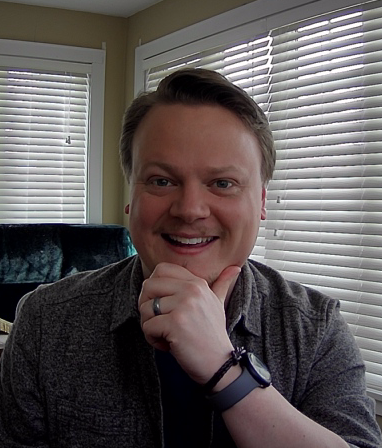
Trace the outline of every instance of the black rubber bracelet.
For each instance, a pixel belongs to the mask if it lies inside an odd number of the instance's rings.
[[[208,395],[216,385],[228,371],[231,367],[238,364],[243,355],[247,351],[242,347],[237,347],[231,352],[231,356],[220,368],[212,377],[203,387],[204,393]]]
[[[248,371],[246,367],[243,367],[243,370],[240,376],[225,388],[218,392],[214,394],[210,395],[206,395],[207,400],[211,403],[215,410],[222,412],[230,408],[235,404],[241,400],[251,392],[255,388],[261,386],[251,375]]]

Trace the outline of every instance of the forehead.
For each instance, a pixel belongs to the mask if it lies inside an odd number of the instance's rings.
[[[173,104],[158,104],[152,107],[142,120],[138,127],[137,132],[142,128],[147,129],[153,127],[158,127],[163,130],[168,129],[174,130],[174,127],[179,130],[184,128],[177,128],[180,123],[184,122],[185,125],[194,124],[202,128],[207,127],[217,120],[223,125],[223,123],[235,123],[235,125],[240,127],[244,132],[247,128],[239,117],[232,111],[222,106],[213,104],[189,104],[175,103]]]
[[[165,157],[171,154],[172,158],[179,156],[180,160],[191,163],[194,157],[203,157],[206,162],[210,159],[229,159],[234,163],[238,156],[245,158],[260,157],[260,150],[257,138],[240,119],[234,113],[220,106],[210,105],[189,105],[176,104],[172,105],[157,105],[150,110],[139,125],[133,140],[133,165],[143,158],[160,157]]]

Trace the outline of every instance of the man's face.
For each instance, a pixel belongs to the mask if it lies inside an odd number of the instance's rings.
[[[260,219],[265,219],[265,192],[261,178],[261,153],[257,139],[233,113],[220,106],[187,106],[178,104],[155,106],[142,121],[137,130],[133,143],[133,163],[131,181],[131,203],[127,209],[130,216],[130,230],[133,243],[141,259],[145,278],[151,274],[158,263],[167,262],[184,266],[192,273],[212,283],[225,267],[232,265],[243,266],[256,241]]]

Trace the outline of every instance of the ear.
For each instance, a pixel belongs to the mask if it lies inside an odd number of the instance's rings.
[[[262,188],[261,211],[261,220],[265,220],[266,218],[266,207],[265,209],[266,203],[266,195],[267,191],[266,187],[263,186]]]
[[[127,204],[125,207],[124,211],[127,216],[129,213],[130,204]]]

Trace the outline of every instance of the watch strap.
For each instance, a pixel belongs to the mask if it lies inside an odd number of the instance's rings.
[[[206,395],[207,399],[217,411],[222,412],[230,408],[245,397],[254,389],[257,387],[261,387],[260,383],[257,382],[249,372],[244,365],[242,372],[238,378],[237,378],[230,384],[219,392],[210,395]]]
[[[232,366],[239,364],[239,363],[246,351],[243,347],[236,347],[231,353],[230,357],[219,369],[206,384],[202,386],[205,393],[210,393],[211,391],[222,378],[228,371]]]

